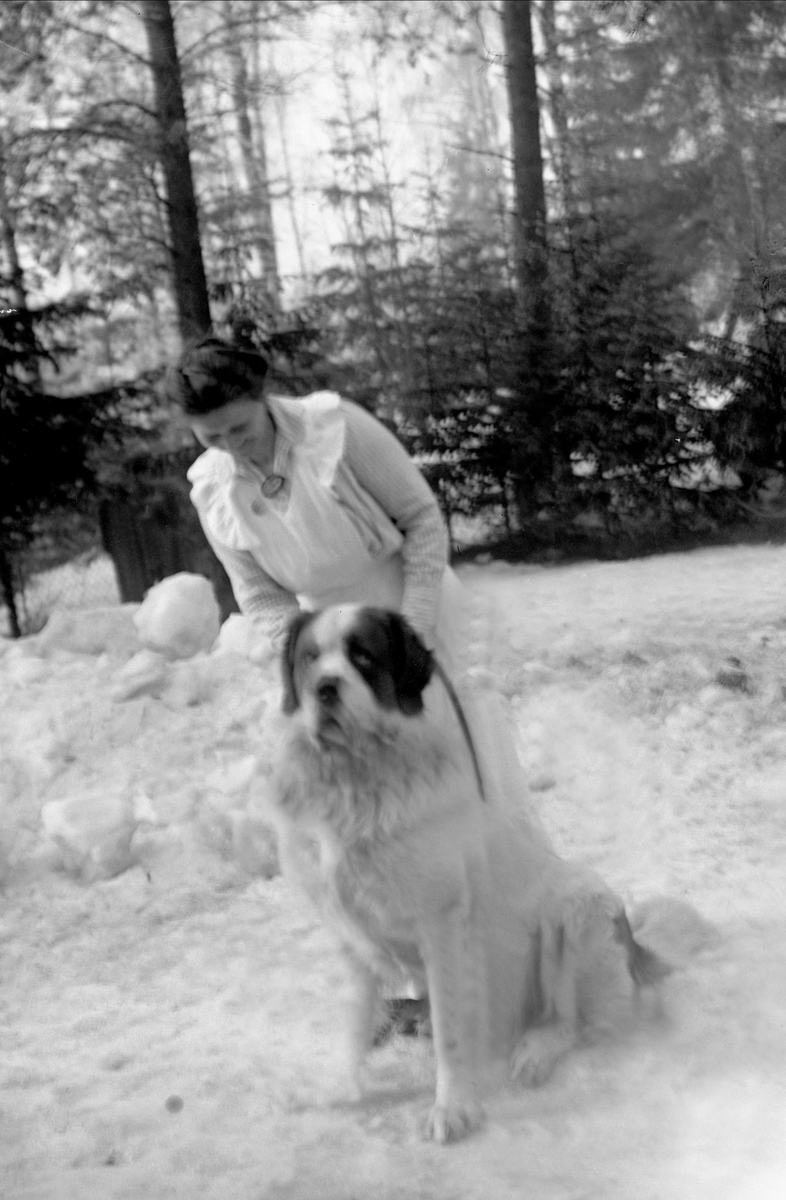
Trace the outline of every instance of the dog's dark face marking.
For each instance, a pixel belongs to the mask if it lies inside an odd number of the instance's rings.
[[[299,692],[297,680],[309,655],[311,647],[307,648],[304,636],[308,628],[316,618],[316,613],[300,612],[289,625],[281,661],[284,690],[282,705],[283,711],[289,715],[299,707]]]
[[[350,687],[352,670],[359,675],[375,698],[378,707],[413,716],[423,709],[422,693],[430,680],[434,665],[432,656],[407,621],[397,613],[382,609],[351,606],[328,610],[318,614],[299,614],[290,627],[282,660],[284,683],[283,711],[291,714],[300,706],[305,690],[322,712],[325,723],[338,721],[345,694]]]
[[[415,715],[423,710],[422,693],[429,681],[433,670],[433,658],[407,621],[397,613],[379,609],[365,608],[358,611],[356,624],[346,635],[345,642],[348,659],[370,687],[380,705],[385,708],[397,708],[406,715]]]

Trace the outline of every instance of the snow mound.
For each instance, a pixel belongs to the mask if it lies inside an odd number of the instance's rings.
[[[359,1104],[338,1103],[347,979],[334,939],[276,869],[272,835],[264,823],[266,792],[282,744],[281,683],[276,663],[257,660],[255,629],[240,617],[227,623],[212,651],[182,659],[140,644],[134,623],[115,608],[120,639],[131,626],[131,650],[120,652],[97,636],[97,612],[74,614],[70,629],[53,621],[45,638],[0,645],[0,949],[4,962],[0,1025],[12,1031],[0,1055],[1,1192],[22,1200],[121,1200],[129,1195],[346,1200],[349,1195],[446,1200],[591,1197],[614,1200],[778,1200],[786,1194],[786,887],[786,552],[782,546],[724,548],[627,562],[461,570],[485,617],[477,630],[476,685],[501,680],[535,803],[560,853],[593,865],[625,899],[637,937],[677,967],[663,987],[663,1016],[621,1040],[582,1046],[538,1091],[504,1089],[489,1098],[487,1126],[476,1137],[447,1150],[422,1142],[421,1129],[433,1097],[434,1063],[429,1039],[395,1037],[371,1055],[368,1096]],[[735,659],[751,687],[724,687],[716,674]]]
[[[238,613],[234,613],[229,615],[221,627],[215,649],[218,653],[234,653],[246,657],[250,657],[255,644],[255,636],[253,624],[250,619]]]
[[[164,879],[269,877],[277,872],[276,842],[262,811],[261,797],[275,757],[280,685],[274,664],[263,666],[235,653],[197,651],[187,660],[140,645],[134,620],[139,605],[56,614],[46,635],[0,646],[0,809],[0,881],[8,885],[64,872],[84,882],[108,881],[138,865],[161,885]],[[202,642],[215,641],[219,621],[211,594],[196,622]],[[189,602],[185,615],[199,616],[198,607]],[[174,597],[182,596],[182,581],[175,583]]]
[[[666,896],[652,896],[640,902],[631,913],[631,922],[637,939],[673,965],[686,964],[702,951],[718,944],[720,933],[717,927],[707,920],[690,904],[676,897]]]
[[[129,700],[145,694],[155,696],[160,695],[166,683],[168,675],[168,660],[156,650],[142,649],[130,659],[115,673],[112,698],[117,701]]]
[[[173,659],[187,659],[200,652],[209,652],[218,637],[220,626],[220,612],[211,582],[201,575],[181,572],[159,582],[150,589],[134,618],[139,638],[143,646]]]
[[[278,658],[277,648],[267,635],[261,632],[251,618],[237,614],[231,614],[222,626],[213,653],[236,654],[248,659],[259,666],[265,667]]]
[[[116,876],[134,863],[130,843],[138,823],[133,804],[128,797],[107,795],[103,790],[93,794],[82,793],[60,800],[49,801],[43,805],[41,812],[42,825],[47,836],[60,852],[63,867],[89,881]]]
[[[121,605],[80,610],[58,610],[53,612],[42,631],[22,643],[25,653],[46,659],[58,651],[97,656],[106,653],[117,659],[128,659],[140,649],[140,641],[134,622],[140,608],[139,604],[130,603]]]

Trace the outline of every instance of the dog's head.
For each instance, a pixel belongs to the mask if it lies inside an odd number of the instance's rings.
[[[299,614],[290,627],[283,654],[284,712],[299,712],[309,734],[323,746],[345,746],[354,731],[371,731],[386,725],[385,716],[414,716],[423,710],[422,694],[432,675],[434,659],[407,621],[396,612],[353,605],[333,607],[320,612]]]

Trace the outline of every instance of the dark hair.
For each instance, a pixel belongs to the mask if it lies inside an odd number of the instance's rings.
[[[186,348],[177,364],[168,369],[164,387],[166,399],[188,416],[204,415],[260,389],[268,369],[267,361],[261,354],[234,346],[215,337],[206,337]]]

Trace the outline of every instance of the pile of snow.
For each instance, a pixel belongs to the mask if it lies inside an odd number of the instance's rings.
[[[397,1037],[371,1057],[371,1094],[358,1106],[341,1102],[340,1029],[345,980],[336,947],[303,900],[276,873],[275,851],[264,819],[266,785],[280,745],[280,679],[242,618],[231,618],[216,636],[196,596],[161,605],[151,644],[142,644],[133,605],[55,619],[38,637],[0,645],[0,841],[3,1058],[0,1064],[0,1193],[14,1200],[120,1200],[125,1196],[311,1200],[381,1195],[425,1200],[596,1197],[602,1200],[781,1200],[786,1183],[786,550],[765,545],[562,568],[488,566],[463,572],[480,614],[474,627],[478,678],[494,676],[507,699],[534,800],[559,849],[595,865],[641,915],[650,941],[669,949],[681,965],[666,986],[666,1020],[618,1043],[600,1043],[575,1054],[537,1092],[503,1091],[489,1100],[487,1128],[455,1148],[437,1148],[420,1138],[434,1084],[430,1043]],[[183,612],[200,632],[190,657],[180,657]]]
[[[277,869],[273,837],[253,806],[263,794],[269,756],[260,768],[256,754],[266,745],[260,719],[278,708],[270,675],[235,648],[253,649],[256,644],[248,619],[234,615],[231,638],[219,638],[219,612],[211,584],[203,577],[181,573],[154,586],[141,604],[55,613],[39,635],[4,647],[2,669],[13,718],[4,736],[3,772],[0,776],[0,813],[25,810],[24,819],[0,821],[0,859],[6,879],[58,867],[84,881],[112,877],[138,864],[149,874],[176,844],[214,852],[246,871],[269,875]]]
[[[102,789],[92,796],[83,792],[67,798],[45,802],[41,811],[43,830],[60,852],[62,865],[85,878],[110,877],[119,874],[134,864],[135,858],[131,848],[131,842],[139,823],[136,807],[130,797],[107,795]]]
[[[150,589],[134,618],[140,641],[145,647],[174,659],[187,659],[199,652],[208,652],[218,637],[220,625],[220,611],[211,583],[203,576],[182,572],[162,580]]]
[[[59,651],[97,656],[105,653],[115,659],[124,659],[139,650],[141,645],[135,623],[140,604],[127,604],[83,610],[59,610],[52,613],[42,631],[24,643],[27,652],[46,658]]]

